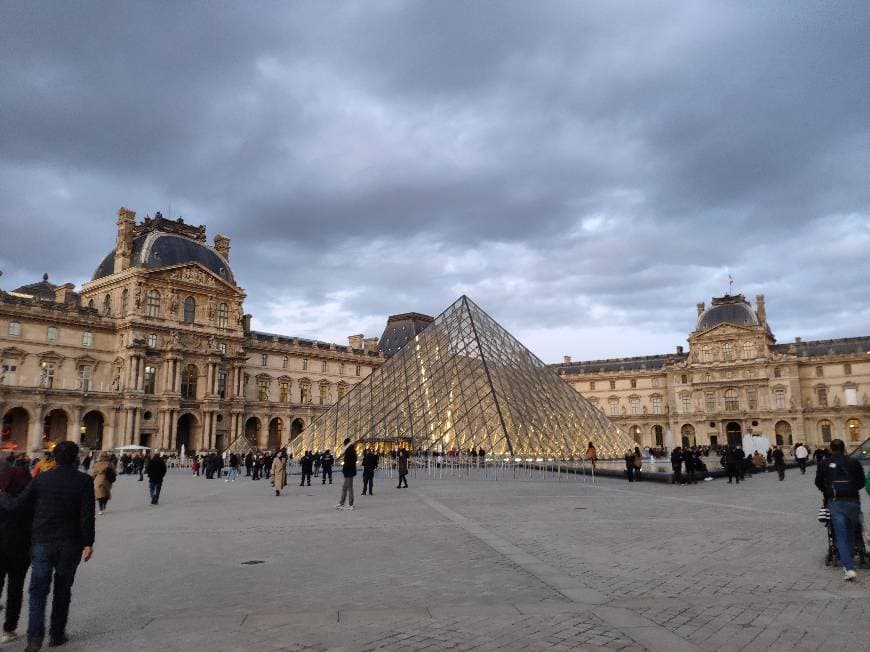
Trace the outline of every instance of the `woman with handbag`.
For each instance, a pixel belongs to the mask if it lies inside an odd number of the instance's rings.
[[[94,494],[99,506],[98,514],[102,515],[106,508],[108,502],[111,497],[112,484],[116,479],[116,472],[110,460],[108,452],[102,452],[98,462],[93,466],[92,475],[94,479]]]

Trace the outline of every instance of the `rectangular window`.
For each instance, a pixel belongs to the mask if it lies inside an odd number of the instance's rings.
[[[282,359],[282,368],[286,369],[288,368],[288,364],[289,358],[287,355],[284,355]]]
[[[631,415],[638,415],[640,411],[640,401],[636,398],[631,398],[630,403]]]
[[[820,407],[827,407],[828,403],[827,396],[827,388],[818,388],[817,390],[818,402]]]
[[[261,366],[266,367],[268,364],[268,355],[266,354],[262,354],[261,357]]]
[[[609,386],[611,390],[615,390],[616,388],[616,383],[614,380],[610,380],[609,382]]]
[[[707,413],[712,413],[716,411],[716,398],[714,392],[707,392],[705,395],[705,405]]]
[[[309,362],[307,358],[303,358],[301,362],[302,366],[302,370],[308,370],[308,362]]]
[[[91,390],[92,371],[92,367],[89,365],[84,365],[79,368],[79,384],[80,388],[83,392],[87,392]]]
[[[327,404],[328,400],[328,385],[322,384],[319,388],[319,404],[323,405]]]
[[[16,321],[11,321],[13,322],[9,322],[8,331],[8,336],[19,336],[21,331],[20,330],[20,323]]]
[[[144,394],[155,394],[156,369],[154,366],[145,366],[144,375]]]
[[[326,373],[328,372],[328,363],[325,361],[324,360],[321,364],[321,372]]]
[[[226,355],[227,353],[227,344],[222,342],[218,344],[218,350],[222,355]]]
[[[595,383],[594,381],[590,381],[589,386],[590,391],[594,391],[595,389]]]
[[[782,369],[779,367],[775,367],[774,370],[774,377],[779,379],[782,375]]]
[[[157,335],[152,333],[147,336],[147,344],[149,348],[156,349],[158,344]]]
[[[285,403],[289,402],[289,382],[280,382],[279,385],[279,400],[281,403]]]
[[[361,376],[361,367],[360,365],[356,365],[355,374],[357,376]]]
[[[40,386],[46,388],[53,388],[53,384],[55,371],[55,365],[51,362],[43,362],[41,365],[42,368],[40,382]]]
[[[269,401],[269,384],[268,380],[258,380],[257,384],[258,388],[258,401]]]
[[[610,412],[610,416],[618,416],[618,399],[609,399]]]
[[[85,331],[82,335],[82,345],[86,347],[91,347],[93,344],[93,334],[89,331]]]
[[[785,390],[781,389],[776,389],[774,394],[775,402],[775,407],[778,409],[785,409]]]
[[[630,382],[630,386],[631,388],[635,388],[637,387],[637,383],[636,379],[631,379]]]
[[[47,342],[53,342],[57,341],[58,336],[58,332],[57,328],[53,326],[49,326],[47,329]]]
[[[755,389],[748,389],[747,394],[748,406],[750,410],[754,410],[758,408],[758,391]]]
[[[220,398],[225,399],[226,397],[227,372],[220,371],[218,377],[218,394]]]
[[[682,413],[687,414],[691,412],[691,396],[687,394],[681,396]]]
[[[739,398],[736,390],[731,390],[726,390],[725,395],[725,411],[739,411]]]
[[[661,397],[657,396],[653,396],[651,399],[652,413],[658,415],[662,413],[662,404]]]
[[[858,404],[858,392],[857,388],[847,388],[844,390],[845,394],[845,404],[850,406],[854,406]]]

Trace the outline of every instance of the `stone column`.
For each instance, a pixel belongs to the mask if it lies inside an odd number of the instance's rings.
[[[27,445],[27,451],[32,452],[41,450],[42,437],[44,424],[44,407],[36,407],[34,411],[33,421],[30,424]]]
[[[180,360],[176,359],[174,362],[175,366],[174,379],[174,384],[173,391],[177,393],[180,392],[181,384],[181,367]]]
[[[145,359],[143,355],[138,358],[137,375],[137,385],[136,389],[140,391],[144,391],[144,383]]]
[[[198,448],[203,449],[209,448],[208,435],[210,427],[210,422],[211,412],[203,412],[203,421],[200,434],[200,444]]]
[[[72,431],[71,433],[69,432],[70,424],[68,424],[68,428],[67,439],[77,444],[81,444],[81,435],[82,407],[78,406],[73,410]]]
[[[140,411],[137,407],[132,410],[133,416],[133,431],[131,444],[138,444],[140,438],[141,416]]]

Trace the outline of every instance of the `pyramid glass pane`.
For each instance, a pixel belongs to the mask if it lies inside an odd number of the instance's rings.
[[[482,448],[490,454],[522,457],[572,459],[582,458],[590,441],[597,447],[599,457],[620,457],[635,444],[598,410],[467,297],[463,296],[313,423],[290,444],[296,456],[303,450],[339,450],[346,436],[356,443],[390,449],[399,445],[417,451],[442,452]]]

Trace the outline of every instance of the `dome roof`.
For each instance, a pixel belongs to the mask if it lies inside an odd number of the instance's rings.
[[[226,259],[209,246],[179,235],[156,231],[134,238],[130,266],[154,269],[184,263],[198,263],[231,284],[235,285],[233,273]],[[97,267],[92,280],[97,280],[113,273],[115,250],[112,250]]]
[[[699,316],[696,331],[705,331],[720,324],[726,323],[741,326],[759,326],[758,319],[751,307],[742,297],[729,297],[730,301],[714,301],[714,305],[707,309]]]

